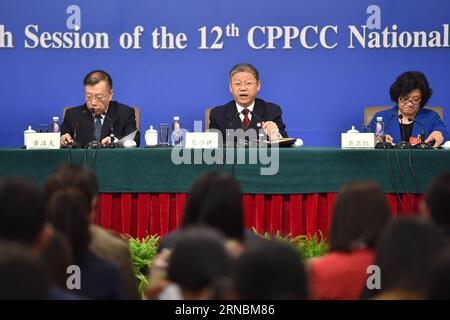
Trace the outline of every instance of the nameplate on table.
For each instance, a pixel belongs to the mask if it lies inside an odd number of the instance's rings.
[[[218,148],[219,136],[218,132],[186,132],[185,148],[196,149],[213,149]]]
[[[344,149],[374,149],[375,147],[375,138],[374,133],[342,133],[341,136],[341,148]]]
[[[25,133],[25,143],[26,149],[60,149],[60,133],[45,133],[38,132],[34,133]]]

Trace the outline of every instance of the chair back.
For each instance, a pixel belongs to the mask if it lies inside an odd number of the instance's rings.
[[[206,132],[209,128],[210,122],[210,113],[212,109],[213,108],[207,108],[205,111],[205,130]]]

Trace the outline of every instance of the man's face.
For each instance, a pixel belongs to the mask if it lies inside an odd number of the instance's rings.
[[[113,90],[109,89],[108,85],[106,81],[101,81],[94,85],[89,85],[85,86],[85,98],[88,109],[92,109],[95,111],[95,115],[100,115],[105,112],[106,112],[113,95]]]
[[[238,72],[232,76],[230,83],[230,90],[236,102],[241,106],[245,108],[249,106],[253,103],[260,88],[260,82],[256,80],[255,76],[251,73],[247,72]]]

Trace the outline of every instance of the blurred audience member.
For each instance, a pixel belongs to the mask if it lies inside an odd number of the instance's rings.
[[[168,267],[168,279],[172,282],[178,285],[181,290],[182,298],[186,300],[199,299],[224,298],[217,295],[219,287],[229,279],[231,270],[232,259],[225,246],[225,238],[213,229],[202,227],[192,227],[180,232],[170,256]]]
[[[391,222],[382,233],[376,248],[376,258],[375,263],[379,268],[381,272],[380,279],[381,288],[369,290],[369,297],[375,299],[388,300],[425,299],[431,278],[431,265],[438,253],[442,251],[446,244],[446,240],[444,236],[435,225],[426,221],[421,219],[408,217],[409,218],[399,218]]]
[[[441,175],[434,179],[427,191],[425,195],[425,209],[426,213],[430,216],[432,220],[446,235],[449,240],[450,238],[450,171]]]
[[[367,276],[367,267],[374,262],[374,246],[379,234],[390,217],[390,210],[384,194],[379,185],[373,182],[351,182],[342,187],[335,202],[330,234],[330,253],[322,257],[310,261],[309,268],[309,277],[312,299],[358,299],[364,288]]]
[[[50,294],[45,271],[37,256],[29,248],[17,243],[6,241],[0,241],[0,300],[9,300],[48,299]]]
[[[439,254],[433,262],[431,272],[431,278],[428,290],[428,299],[435,300],[450,300],[450,249],[447,247],[443,252]]]
[[[74,258],[71,247],[67,239],[59,232],[55,231],[51,238],[49,239],[47,247],[42,251],[41,255],[42,259],[48,278],[54,285],[61,289],[67,288],[67,280],[68,276],[67,271],[68,266],[75,264]]]
[[[46,183],[44,188],[47,198],[52,196],[55,192],[67,186],[72,186],[83,192],[90,204],[89,223],[90,234],[91,240],[89,246],[91,251],[99,257],[117,265],[119,268],[124,295],[124,299],[140,299],[137,286],[137,281],[134,275],[132,268],[131,254],[128,246],[128,242],[116,234],[93,223],[97,213],[98,205],[98,196],[99,190],[97,177],[94,172],[85,167],[77,165],[64,165],[57,168],[49,178]]]
[[[26,180],[18,178],[11,178],[0,183],[0,239],[19,242],[25,246],[33,248],[37,253],[47,246],[47,242],[53,232],[51,225],[46,222],[45,210],[42,192],[36,185]]]
[[[217,171],[208,172],[199,178],[193,185],[187,201],[183,218],[181,229],[191,226],[202,225],[214,228],[224,234],[227,239],[227,246],[235,255],[239,255],[243,249],[243,245],[255,238],[254,234],[244,228],[243,208],[241,190],[239,183],[233,176],[228,173]],[[177,232],[172,232],[161,240],[160,249],[173,247],[174,242],[177,236]]]
[[[73,187],[66,187],[55,192],[48,201],[47,206],[47,210],[49,217],[55,228],[65,236],[69,242],[73,253],[75,262],[81,271],[81,288],[72,290],[72,292],[77,293],[89,299],[119,299],[123,297],[119,272],[116,266],[97,256],[89,249],[90,235],[89,225],[90,223],[90,204],[87,199],[81,191]]]
[[[290,299],[308,299],[307,279],[305,267],[299,256],[293,248],[286,244],[277,241],[261,239],[250,244],[238,259],[234,277],[234,282],[237,298],[247,300],[267,300]]]

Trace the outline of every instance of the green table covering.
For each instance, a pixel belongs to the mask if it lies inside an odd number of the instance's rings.
[[[93,168],[99,177],[101,193],[132,193],[136,192],[167,193],[188,192],[192,182],[204,172],[210,170],[224,170],[234,174],[242,185],[243,193],[256,194],[290,194],[328,192],[336,192],[343,183],[353,180],[370,179],[379,182],[386,192],[411,193],[422,193],[426,188],[433,177],[445,171],[450,171],[450,150],[343,150],[335,148],[286,148],[278,149],[278,158],[276,150],[264,149],[251,149],[243,150],[246,163],[232,164],[232,159],[238,159],[234,149],[216,149],[212,155],[219,155],[223,153],[222,164],[203,159],[202,152],[211,155],[210,150],[181,150],[182,155],[190,155],[192,163],[175,164],[172,160],[173,148],[139,148],[132,149],[66,150],[42,150],[0,149],[0,176],[24,176],[42,184],[54,168],[64,162],[81,163]],[[273,175],[261,175],[261,169],[269,167],[280,169]],[[271,160],[271,164],[261,164],[259,152]],[[256,157],[256,163],[249,164],[249,156]],[[197,155],[197,164],[193,163]]]

